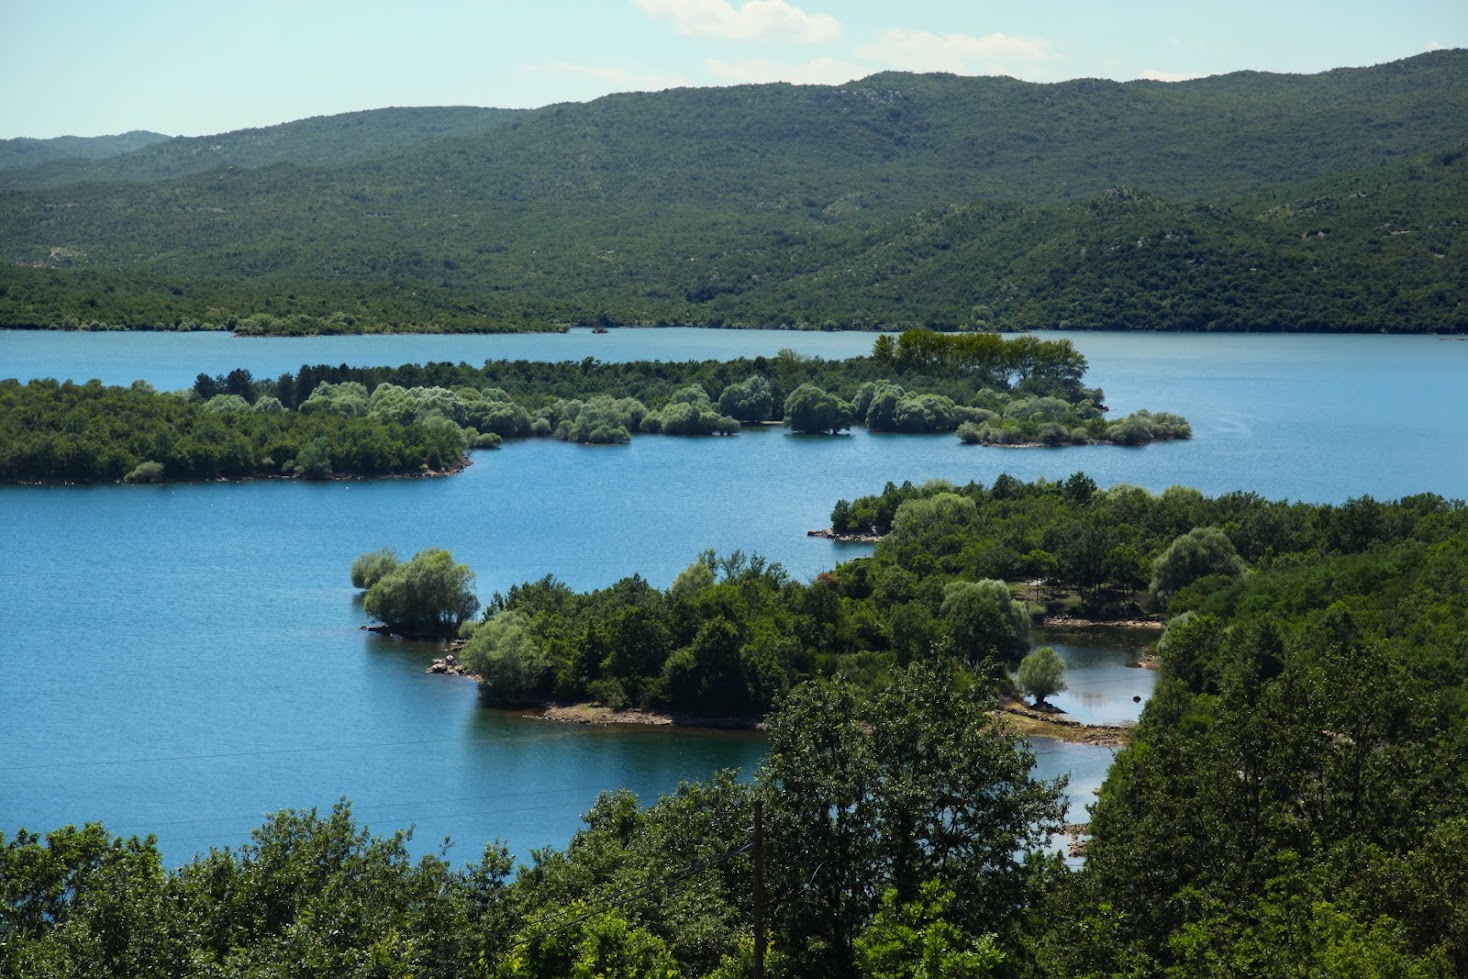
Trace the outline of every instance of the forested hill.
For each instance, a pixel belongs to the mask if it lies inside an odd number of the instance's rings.
[[[1468,117],[1468,51],[1441,51],[1382,66],[1299,76],[1242,73],[1181,83],[1074,81],[1042,86],[1008,79],[886,73],[837,87],[768,85],[631,94],[496,116],[493,110],[381,110],[409,116],[363,113],[395,136],[360,140],[343,116],[244,133],[197,141],[175,140],[96,164],[60,164],[6,175],[13,187],[44,178],[45,189],[0,193],[0,326],[246,327],[242,333],[380,329],[505,330],[584,322],[749,326],[1223,329],[1465,330],[1468,314],[1459,304],[1468,263],[1457,229],[1468,216],[1461,120]],[[178,176],[209,163],[214,143],[233,152],[231,166]],[[433,113],[464,113],[461,130]],[[78,182],[56,182],[65,166]]]
[[[213,136],[171,138],[154,134],[127,134],[153,137],[111,153],[75,151],[55,154],[55,162],[5,174],[0,180],[0,189],[44,188],[89,181],[161,181],[230,167],[255,168],[283,162],[314,166],[331,166],[390,156],[449,137],[487,133],[517,115],[518,110],[465,107],[389,108],[316,117],[274,126],[241,130]],[[0,164],[3,169],[19,168],[25,163]],[[13,140],[0,143],[0,149],[8,149],[8,143],[36,142]]]
[[[96,160],[128,153],[169,138],[163,134],[144,131],[131,131],[123,134],[91,137],[63,136],[45,139],[19,138],[0,140],[0,171],[34,168],[53,160],[72,159]]]

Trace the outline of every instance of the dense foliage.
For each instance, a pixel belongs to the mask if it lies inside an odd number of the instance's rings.
[[[112,839],[97,824],[0,841],[0,975],[37,979],[81,975],[128,977],[358,976],[569,977],[632,979],[749,975],[752,955],[752,826],[755,800],[764,806],[771,974],[795,977],[902,975],[926,958],[958,963],[986,976],[1017,948],[1016,921],[1061,872],[1058,860],[1040,851],[1059,819],[1058,786],[1032,778],[1033,756],[984,712],[988,701],[946,666],[898,673],[890,689],[868,700],[842,684],[811,685],[792,697],[770,729],[770,757],[752,784],[727,775],[688,786],[643,811],[626,791],[603,795],[565,851],[540,850],[511,882],[506,852],[490,845],[477,862],[456,870],[438,855],[410,861],[404,833],[378,839],[356,825],[345,803],[323,818],[314,811],[276,813],[238,850],[216,850],[165,873],[152,840]]]
[[[491,110],[383,110],[197,140],[173,140],[97,163],[66,162],[7,172],[9,185],[40,188],[0,192],[0,326],[235,330],[247,335],[392,330],[500,331],[594,323],[860,328],[937,327],[1442,331],[1468,328],[1461,302],[1468,258],[1456,229],[1468,218],[1461,120],[1468,112],[1465,53],[1441,50],[1390,65],[1303,77],[1246,73],[1174,84],[1085,80],[1040,86],[1007,79],[887,74],[837,87],[770,85],[612,96],[592,103],[497,115]]]
[[[405,423],[380,417],[287,411],[276,398],[259,398],[252,404],[239,394],[228,393],[201,400],[157,392],[141,381],[126,388],[38,379],[24,384],[0,380],[0,481],[144,482],[271,476],[328,478],[334,475],[380,476],[440,471],[463,464],[464,434],[456,427],[430,423]]]
[[[637,432],[683,435],[735,435],[743,425],[783,420],[796,432],[831,433],[861,423],[876,431],[938,432],[982,423],[983,435],[964,440],[1003,443],[1112,442],[1130,444],[1191,435],[1180,416],[1142,411],[1108,422],[1097,403],[1102,392],[1081,386],[1086,362],[1067,341],[1003,340],[994,334],[951,336],[912,330],[897,340],[879,337],[873,356],[831,362],[783,351],[777,357],[703,362],[489,362],[481,367],[436,363],[389,368],[309,367],[272,379],[256,379],[244,368],[213,376],[200,373],[189,392],[162,395],[142,381],[126,388],[48,381],[0,382],[0,481],[156,481],[223,477],[381,475],[440,471],[461,465],[466,449],[499,447],[503,439],[538,436],[582,443],[624,444]]]
[[[1177,489],[1155,496],[1127,486],[1101,490],[1079,475],[1064,482],[909,490],[878,553],[800,587],[758,560],[703,558],[663,594],[634,578],[584,597],[546,580],[497,598],[472,638],[490,635],[508,659],[539,643],[553,671],[600,656],[605,670],[657,650],[666,631],[690,627],[694,641],[669,677],[722,690],[757,650],[820,657],[821,626],[859,618],[862,600],[913,590],[939,602],[953,594],[942,567],[966,565],[1023,533],[1078,535],[1124,519],[1155,570],[1176,543],[1213,559],[1193,567],[1198,580],[1149,593],[1140,569],[1134,595],[1169,606],[1158,687],[1094,806],[1085,865],[1073,872],[1040,849],[1060,818],[1054,786],[1033,780],[1030,754],[990,718],[989,684],[954,659],[953,634],[929,633],[906,668],[880,656],[846,658],[852,679],[820,679],[791,689],[769,721],[770,756],[751,784],[727,775],[687,786],[644,810],[625,791],[603,796],[565,851],[541,851],[512,879],[501,849],[458,871],[437,856],[410,862],[402,838],[372,839],[348,813],[278,813],[239,851],[220,850],[166,873],[151,841],[112,839],[98,826],[0,840],[0,974],[22,976],[462,975],[467,976],[750,976],[752,955],[751,824],[756,800],[764,812],[770,975],[787,977],[948,975],[1169,977],[1341,975],[1446,979],[1468,971],[1468,645],[1468,507],[1430,496],[1319,507]],[[929,573],[909,571],[910,533],[935,550]],[[361,580],[392,573],[380,552],[359,563]]]
[[[1338,506],[1269,501],[1243,492],[1211,498],[1182,487],[1155,494],[1125,485],[1102,489],[1078,473],[1065,481],[1025,483],[1003,475],[992,485],[890,485],[883,495],[837,505],[837,513],[887,531],[871,557],[847,562],[807,583],[791,580],[780,567],[739,553],[723,557],[705,552],[664,591],[635,575],[603,589],[579,594],[549,576],[492,597],[462,656],[490,703],[516,704],[593,699],[614,706],[636,705],[704,716],[759,715],[806,678],[844,673],[876,686],[892,666],[927,659],[935,649],[978,668],[990,662],[1016,668],[1029,649],[1029,617],[1044,611],[1118,619],[1158,613],[1177,615],[1200,607],[1214,589],[1298,564],[1354,554],[1401,539],[1431,539],[1468,525],[1468,509],[1429,494],[1387,504],[1363,497]],[[1055,692],[1059,676],[1041,677],[1031,691]]]
[[[368,615],[383,623],[383,628],[396,635],[424,638],[452,637],[478,609],[480,604],[473,592],[474,574],[467,566],[454,563],[451,554],[444,550],[431,548],[420,552],[406,563],[399,562],[394,552],[388,549],[362,555],[353,563],[351,576],[354,585],[364,589],[363,606]]]
[[[316,398],[319,385],[355,384],[374,394],[382,385],[436,389],[465,401],[461,414],[480,432],[492,431],[504,437],[551,435],[573,441],[623,441],[638,430],[668,434],[730,434],[742,424],[782,421],[798,432],[831,433],[860,424],[875,432],[957,432],[964,441],[991,444],[1059,444],[1109,442],[1132,445],[1192,436],[1188,422],[1175,414],[1142,410],[1120,419],[1107,419],[1101,406],[1102,391],[1082,385],[1087,363],[1069,342],[1022,336],[1007,340],[994,333],[947,335],[921,329],[875,340],[872,356],[832,361],[784,350],[775,356],[716,361],[606,363],[589,358],[579,362],[490,361],[481,367],[443,362],[395,367],[303,366],[298,372],[256,383],[256,389],[294,407]],[[204,397],[219,388],[221,383],[205,378],[195,392]]]
[[[1240,578],[1213,578],[1192,603],[1196,609],[1171,621],[1162,647],[1163,675],[1128,749],[1120,753],[1094,812],[1086,869],[1052,898],[1055,928],[1040,945],[1051,975],[1285,976],[1342,974],[1446,977],[1468,973],[1468,772],[1468,615],[1461,600],[1468,574],[1468,538],[1462,510],[1421,501],[1402,507],[1363,507],[1356,514],[1369,535],[1341,553],[1275,563],[1266,571]]]

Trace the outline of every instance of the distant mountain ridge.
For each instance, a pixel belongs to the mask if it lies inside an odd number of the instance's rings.
[[[42,139],[24,137],[0,140],[0,171],[14,170],[36,167],[55,160],[72,159],[96,160],[121,155],[170,138],[163,134],[138,130],[120,134],[91,137],[64,136]]]
[[[1007,79],[885,73],[840,86],[753,85],[632,94],[524,111],[457,109],[377,110],[193,140],[172,140],[99,163],[71,162],[0,175],[0,182],[46,186],[0,193],[0,325],[96,323],[169,327],[212,324],[253,332],[380,329],[500,330],[573,322],[1032,328],[1458,330],[1468,328],[1462,300],[1468,257],[1458,229],[1468,224],[1462,120],[1468,119],[1468,51],[1438,51],[1385,65],[1304,76],[1240,73],[1177,83],[1083,80],[1043,85]]]
[[[426,108],[386,108],[315,117],[274,126],[239,130],[214,136],[159,138],[138,144],[127,152],[87,157],[78,152],[26,171],[0,175],[0,187],[11,189],[42,188],[87,181],[165,181],[225,167],[257,168],[282,162],[307,166],[330,166],[389,156],[448,137],[487,133],[520,114],[523,110],[465,107],[434,107]]]

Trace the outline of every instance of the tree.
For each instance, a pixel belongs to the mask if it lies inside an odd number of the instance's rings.
[[[757,424],[769,418],[774,404],[773,394],[768,381],[762,375],[754,374],[742,382],[727,386],[719,398],[718,411],[724,415],[730,416],[745,424]]]
[[[116,976],[171,975],[182,944],[168,926],[167,878],[153,836],[145,839],[113,837],[98,823],[79,828],[68,826],[40,836],[20,830],[12,841],[0,834],[0,976],[80,975],[87,974]]]
[[[631,924],[618,911],[592,909],[582,900],[573,900],[566,906],[544,905],[531,914],[516,941],[516,946],[497,975],[505,979],[645,979],[652,976],[675,979],[681,975],[665,941],[643,928]]]
[[[757,779],[767,800],[771,909],[777,943],[790,954],[795,974],[849,977],[857,974],[856,941],[882,908],[881,895],[891,887],[895,906],[920,900],[927,880],[954,894],[951,921],[970,935],[1007,932],[1060,866],[1040,853],[1063,814],[1058,794],[1063,784],[1033,779],[1033,754],[990,715],[991,695],[959,682],[950,662],[918,664],[893,672],[891,685],[866,700],[846,681],[815,681],[796,688],[769,721],[770,754]]]
[[[465,668],[479,677],[484,697],[494,703],[504,705],[519,705],[531,702],[545,695],[551,675],[552,660],[534,634],[529,617],[518,611],[510,610],[501,613],[478,627],[464,648],[462,658]]]
[[[322,436],[316,438],[301,448],[295,460],[294,471],[304,479],[329,479],[333,474],[331,463],[331,447],[328,439]]]
[[[1154,562],[1151,592],[1160,601],[1165,601],[1182,588],[1209,575],[1237,576],[1243,572],[1243,563],[1236,553],[1233,543],[1223,531],[1215,527],[1197,527],[1175,539]]]
[[[389,632],[404,635],[447,637],[454,635],[460,625],[478,609],[479,603],[471,591],[475,576],[467,566],[454,563],[451,554],[446,550],[431,548],[417,553],[411,561],[384,574],[367,591],[362,605],[367,614],[384,623]]]
[[[795,432],[809,434],[835,434],[842,430],[851,428],[852,422],[852,406],[845,401],[815,385],[806,383],[795,389],[786,400],[784,408],[786,422]]]
[[[923,883],[919,899],[898,905],[895,888],[883,893],[882,907],[871,924],[856,941],[862,975],[870,979],[978,979],[993,974],[1004,961],[1004,954],[994,947],[992,936],[973,937],[948,920],[954,895],[941,888],[935,880]]]
[[[953,581],[945,587],[939,613],[947,625],[960,657],[972,666],[987,658],[1014,661],[1026,648],[1027,610],[1023,602],[1014,601],[1005,582],[994,579],[976,581]]]
[[[383,548],[379,550],[363,554],[354,561],[350,572],[352,586],[361,589],[369,589],[385,576],[399,567],[401,563],[395,552],[389,548]]]
[[[1048,696],[1066,689],[1064,679],[1065,663],[1051,646],[1042,646],[1027,655],[1020,663],[1016,676],[1019,686],[1035,698],[1036,705],[1043,703]]]

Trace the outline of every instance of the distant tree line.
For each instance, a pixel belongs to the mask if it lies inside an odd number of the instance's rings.
[[[236,393],[218,394],[205,401],[155,391],[143,381],[124,387],[37,380],[23,384],[0,380],[0,481],[146,482],[275,476],[326,478],[336,475],[365,476],[411,475],[454,468],[464,463],[464,435],[457,427],[429,421],[408,423],[379,417],[288,411],[275,397],[260,397],[252,404]]]
[[[290,475],[314,478],[408,474],[460,467],[469,449],[496,448],[507,438],[548,437],[588,444],[626,443],[636,434],[733,435],[746,425],[783,423],[799,434],[835,434],[860,424],[875,432],[956,432],[964,442],[1051,445],[1103,442],[1132,445],[1192,435],[1188,423],[1177,415],[1139,411],[1115,421],[1105,418],[1099,390],[1081,386],[1086,362],[1069,342],[978,335],[948,336],[914,330],[897,339],[878,337],[872,356],[830,361],[783,351],[774,357],[721,361],[603,363],[590,358],[577,362],[498,361],[479,366],[443,363],[370,368],[307,366],[274,379],[257,379],[245,368],[216,375],[200,374],[186,393],[158,393],[143,381],[126,388],[48,380],[0,382],[0,481],[154,481]]]
[[[1105,417],[1101,390],[1083,386],[1086,360],[1068,341],[980,334],[948,335],[913,329],[896,338],[878,337],[870,356],[831,361],[785,350],[774,356],[715,361],[605,363],[589,357],[579,362],[491,361],[480,367],[442,362],[391,368],[308,365],[274,380],[254,381],[257,392],[277,397],[288,407],[305,405],[321,385],[353,383],[372,393],[381,385],[440,388],[465,400],[464,415],[478,432],[493,432],[504,438],[539,435],[586,442],[623,441],[639,431],[673,434],[733,434],[739,426],[775,422],[809,434],[834,433],[861,425],[873,431],[930,433],[955,431],[965,443],[1061,445],[1104,441],[1132,445],[1191,436],[1191,427],[1179,415],[1141,411],[1117,420]],[[194,391],[202,397],[219,388],[226,379],[201,377]]]

